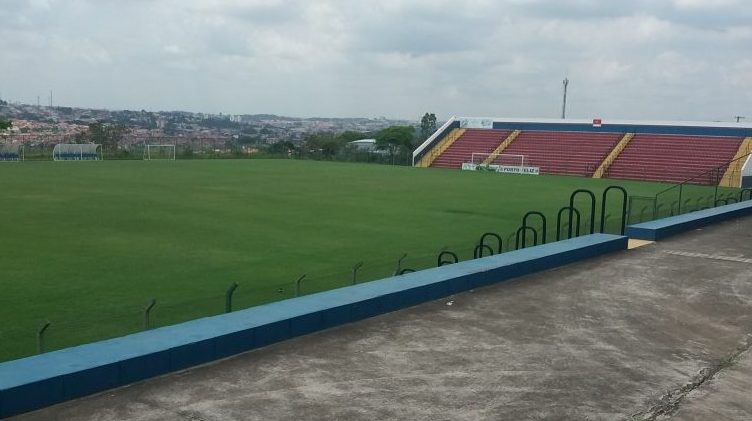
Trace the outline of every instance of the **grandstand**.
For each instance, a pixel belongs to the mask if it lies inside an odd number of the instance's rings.
[[[731,160],[738,149],[743,139],[739,137],[723,137],[637,134],[626,147],[606,172],[607,177],[622,179],[649,180],[678,183],[717,167],[721,166]],[[712,180],[707,180],[708,184],[712,184]]]
[[[460,168],[463,162],[471,162],[473,152],[474,153],[491,154],[500,143],[508,136],[509,132],[501,130],[478,129],[466,131],[460,135],[458,139],[454,142],[440,155],[436,159],[433,163],[433,166],[447,168]]]
[[[414,166],[425,167],[460,169],[463,163],[501,164],[499,155],[524,156],[525,165],[539,168],[541,174],[568,175],[665,182],[681,182],[712,170],[714,174],[692,181],[699,184],[717,185],[724,179],[731,185],[740,185],[741,168],[733,168],[735,173],[730,176],[729,162],[752,152],[752,125],[724,123],[622,122],[604,122],[600,120],[559,120],[460,118],[453,117],[413,152]],[[487,159],[482,162],[474,162],[477,155],[487,155]]]
[[[618,134],[612,133],[591,133],[544,131],[522,131],[517,137],[504,151],[506,153],[524,155],[529,165],[540,167],[540,172],[550,174],[590,176],[622,137]]]

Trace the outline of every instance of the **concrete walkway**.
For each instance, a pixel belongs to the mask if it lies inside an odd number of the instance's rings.
[[[752,420],[752,352],[747,348],[746,352],[729,361],[730,365],[722,364],[723,369],[718,372],[716,376],[689,393],[679,407],[674,419],[678,420],[693,421],[715,420],[719,421],[728,420]]]
[[[19,416],[16,421],[47,420],[363,420],[386,419],[415,420],[542,420],[687,419],[752,419],[749,393],[752,388],[752,218],[744,218],[685,234],[662,242],[549,271],[271,346],[209,365]]]

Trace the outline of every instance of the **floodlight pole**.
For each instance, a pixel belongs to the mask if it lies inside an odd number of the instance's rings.
[[[740,123],[740,119],[741,120],[746,118],[744,116],[740,116],[738,115],[733,117],[735,118],[737,123]]]
[[[563,101],[561,117],[563,119],[567,118],[566,117],[566,110],[567,94],[567,90],[569,82],[568,78],[563,79]]]

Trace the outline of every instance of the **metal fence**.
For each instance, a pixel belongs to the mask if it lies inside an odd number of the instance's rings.
[[[102,159],[107,160],[143,160],[146,145],[175,145],[175,159],[235,159],[268,158],[303,159],[387,164],[392,165],[411,165],[411,154],[406,151],[397,151],[393,153],[377,150],[363,150],[351,145],[345,145],[334,152],[321,150],[308,150],[302,145],[290,150],[281,150],[270,145],[241,144],[232,138],[171,137],[131,138],[126,137],[115,145],[102,145]],[[76,139],[70,136],[51,139],[44,138],[36,139],[27,135],[21,136],[6,136],[0,139],[0,143],[18,145],[22,147],[24,160],[33,161],[45,161],[52,160],[54,146],[58,143],[75,143]]]
[[[749,153],[719,166],[702,172],[682,182],[662,190],[652,197],[634,196],[630,197],[628,209],[628,223],[633,224],[683,214],[699,210],[746,200],[745,192],[749,189],[741,189],[738,184],[741,177],[742,165],[750,154]]]
[[[43,320],[26,320],[19,323],[0,324],[0,361],[118,336],[281,300],[425,269],[493,255],[596,232],[622,233],[625,225],[626,191],[619,192],[614,202],[613,187],[601,195],[601,206],[597,207],[597,196],[589,190],[577,190],[557,215],[546,215],[537,211],[528,212],[521,219],[519,227],[506,231],[477,233],[477,241],[462,243],[430,244],[408,250],[395,249],[393,255],[365,256],[360,260],[329,271],[291,273],[283,279],[254,280],[244,279],[228,279],[224,287],[190,299],[172,297],[144,296],[141,301],[127,303],[128,310],[114,311],[103,307],[96,315],[80,315],[73,310],[59,314],[51,314]]]

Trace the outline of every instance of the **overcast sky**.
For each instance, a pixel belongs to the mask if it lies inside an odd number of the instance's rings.
[[[744,115],[752,122],[752,0],[378,0],[0,0],[0,93],[3,99],[28,103],[47,102],[52,88],[54,105],[120,109],[175,110],[233,114],[270,113],[295,116],[386,117],[417,119],[425,112],[435,112],[441,120],[453,115],[508,117],[558,117],[561,111],[562,79],[569,77],[568,118],[587,118],[730,121],[734,115]]]

